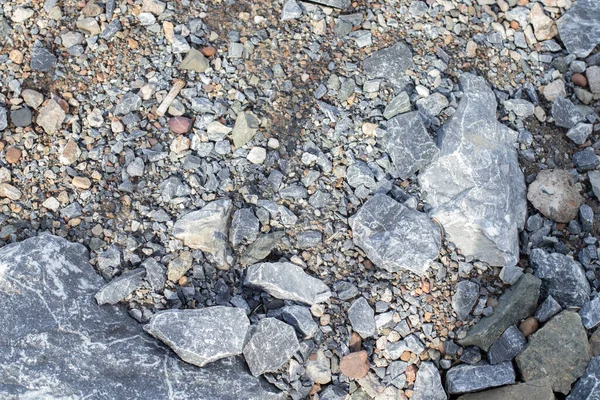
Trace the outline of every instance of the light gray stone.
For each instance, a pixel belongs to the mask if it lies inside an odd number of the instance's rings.
[[[473,307],[477,302],[479,297],[479,285],[476,283],[468,281],[462,281],[457,284],[455,293],[452,299],[452,307],[462,321],[466,320]]]
[[[490,364],[496,364],[507,361],[511,361],[515,357],[527,346],[527,340],[523,334],[516,325],[510,326],[490,348],[488,352],[488,357]]]
[[[554,117],[556,125],[562,127],[567,128],[571,128],[575,126],[579,123],[585,120],[585,116],[583,114],[570,100],[563,97],[558,97],[554,102],[551,110],[553,118]]]
[[[193,48],[191,48],[182,61],[179,67],[186,70],[192,70],[196,72],[201,73],[205,72],[209,67],[209,62],[207,58],[199,51]]]
[[[447,97],[440,93],[434,93],[429,96],[417,100],[416,104],[420,112],[424,114],[426,117],[433,118],[438,116],[449,104]]]
[[[47,134],[52,134],[59,130],[66,116],[65,112],[57,102],[51,99],[43,107],[39,109],[38,115],[36,119],[36,124],[42,127]]]
[[[306,363],[305,366],[306,373],[311,380],[316,383],[323,385],[331,382],[332,375],[331,370],[331,362],[330,358],[326,356],[325,351],[319,350],[315,355],[310,357]]]
[[[383,114],[385,118],[389,120],[397,115],[410,111],[411,105],[409,95],[404,91],[398,95],[391,100],[384,110]]]
[[[286,0],[283,6],[281,17],[281,21],[285,21],[299,18],[302,14],[302,9],[299,5],[295,0]]]
[[[412,53],[409,47],[403,43],[400,42],[374,53],[364,60],[363,64],[366,75],[368,79],[381,78],[389,80],[393,85],[401,87],[405,85],[408,80],[405,75],[405,71],[413,67]]]
[[[108,304],[116,304],[130,294],[140,286],[146,274],[145,268],[138,268],[138,269],[124,273],[111,281],[111,282],[104,286],[96,293],[95,298],[99,305]]]
[[[585,143],[593,130],[593,124],[584,123],[580,122],[573,127],[569,129],[566,135],[571,140],[575,143],[581,145]]]
[[[446,400],[447,396],[442,385],[440,375],[438,370],[432,362],[423,362],[419,368],[416,377],[415,383],[414,383],[412,400]]]
[[[259,121],[257,117],[253,114],[249,112],[243,112],[238,114],[233,130],[231,133],[234,145],[237,148],[244,146],[247,143],[255,136],[258,131],[259,125]]]
[[[600,171],[588,171],[588,176],[593,192],[597,199],[600,199]]]
[[[319,328],[317,323],[314,320],[308,307],[297,305],[290,305],[283,308],[281,315],[284,321],[295,328],[305,339],[312,338],[317,332]]]
[[[352,329],[365,339],[375,335],[377,333],[377,329],[374,315],[374,311],[368,303],[366,299],[361,297],[354,301],[348,310],[348,318],[352,326]]]
[[[511,362],[506,362],[494,365],[482,363],[474,365],[462,364],[455,366],[448,370],[446,377],[446,387],[449,394],[456,394],[479,391],[481,390],[515,383],[515,372]]]
[[[314,304],[327,301],[331,294],[329,288],[320,280],[311,276],[304,272],[300,266],[287,262],[280,262],[276,263],[265,263],[255,264],[248,267],[244,283],[247,286],[254,287],[265,291],[274,297],[279,299],[296,301],[301,303],[313,305]]]
[[[122,96],[115,108],[114,113],[117,115],[125,115],[132,112],[136,111],[142,106],[142,101],[141,97],[135,94],[129,92]]]
[[[8,125],[7,114],[6,108],[0,107],[0,131],[6,129]]]
[[[536,177],[535,181],[531,183],[528,189],[527,197],[534,207],[545,216],[557,222],[567,223],[576,218],[581,204],[583,203],[584,199],[579,192],[579,188],[574,177],[568,171],[555,169],[555,170],[541,170]]]
[[[443,226],[446,237],[466,254],[496,266],[515,265],[519,257],[518,231],[524,227],[526,215],[525,182],[518,162],[517,153],[513,145],[517,140],[518,134],[496,121],[496,98],[483,78],[465,73],[458,79],[464,94],[454,115],[443,127],[439,135],[440,157],[420,173],[419,180],[422,188],[427,194],[426,201],[434,207],[429,214]]]
[[[600,398],[600,357],[593,357],[588,365],[584,374],[574,385],[566,400],[592,400]]]
[[[522,118],[526,118],[532,116],[534,113],[535,106],[530,102],[526,100],[520,99],[511,99],[510,100],[506,100],[503,104],[506,110],[510,112],[514,112],[517,117]]]
[[[258,376],[266,372],[275,372],[285,364],[299,348],[299,344],[293,327],[283,322],[273,318],[263,318],[251,331],[251,336],[244,347],[243,352],[244,356],[252,375]]]
[[[558,29],[560,37],[569,52],[580,58],[587,57],[600,42],[600,27],[598,23],[600,19],[600,9],[596,0],[576,0],[574,4],[557,22]]]
[[[142,263],[142,267],[144,267],[146,271],[146,279],[152,288],[156,291],[162,291],[166,283],[166,268],[151,257]]]
[[[594,299],[585,303],[579,311],[580,316],[583,324],[586,329],[590,330],[600,325],[600,296],[597,295]]]
[[[344,9],[348,8],[350,5],[350,0],[310,0],[310,3],[311,2],[331,7],[335,8]]]
[[[376,194],[364,204],[350,220],[354,243],[364,251],[369,258],[379,267],[391,272],[397,272],[401,270],[407,270],[419,275],[424,274],[430,264],[438,255],[441,243],[441,233],[438,227],[426,214],[411,210],[387,196],[382,194]]]
[[[373,173],[369,167],[365,162],[361,161],[356,161],[347,168],[346,175],[346,179],[348,183],[351,187],[356,188],[362,185],[367,188],[371,188],[375,187],[376,183],[375,178]]]
[[[322,243],[322,233],[318,231],[312,230],[307,230],[297,234],[296,239],[297,247],[300,249],[311,249],[318,245]]]

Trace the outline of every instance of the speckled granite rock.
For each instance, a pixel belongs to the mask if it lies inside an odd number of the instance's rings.
[[[515,372],[511,362],[506,362],[495,365],[491,365],[483,362],[475,365],[461,364],[451,368],[447,373],[446,378],[446,387],[449,394],[456,394],[479,391],[484,389],[511,384],[515,382]]]

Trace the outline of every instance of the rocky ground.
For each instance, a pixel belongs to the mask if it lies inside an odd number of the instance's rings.
[[[7,399],[38,398],[363,399],[585,399],[600,395],[600,313],[598,249],[600,178],[600,9],[598,0],[396,0],[232,1],[0,1],[0,246],[0,321],[10,332],[0,336],[0,394]]]

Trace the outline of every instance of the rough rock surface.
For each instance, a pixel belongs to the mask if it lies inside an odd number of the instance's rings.
[[[137,268],[139,269],[124,273],[120,276],[101,288],[95,296],[98,304],[115,304],[122,300],[137,288],[138,288],[146,274],[145,268]]]
[[[570,311],[563,311],[548,322],[537,332],[530,336],[527,348],[515,359],[524,381],[547,379],[550,383],[553,391],[568,394],[572,384],[583,374],[591,356],[586,332],[577,313]]]
[[[217,398],[231,400],[242,398],[263,399],[284,399],[283,395],[249,374],[240,360],[234,359],[219,361],[202,369],[183,362],[164,346],[147,335],[138,323],[129,317],[124,310],[115,306],[97,306],[94,295],[104,282],[89,263],[87,250],[82,246],[52,235],[44,235],[0,248],[0,322],[11,329],[0,334],[0,397],[9,400],[28,398],[168,398],[173,392],[185,397],[210,400]]]
[[[348,310],[348,319],[350,320],[353,330],[359,334],[362,337],[366,339],[376,334],[377,330],[374,315],[375,315],[374,311],[368,303],[366,299],[361,297],[354,301]]]
[[[541,400],[555,400],[554,394],[547,380],[538,380],[529,382],[516,384],[477,393],[471,393],[460,396],[457,400],[507,400],[512,399]]]
[[[511,361],[515,357],[527,346],[527,340],[523,334],[516,325],[511,325],[490,348],[488,353],[488,357],[490,364],[496,364],[507,361]]]
[[[570,173],[564,170],[544,170],[539,172],[534,182],[529,186],[527,196],[532,205],[545,216],[557,222],[567,223],[576,218],[580,207],[584,200],[575,184],[576,181]]]
[[[592,300],[585,303],[582,307],[579,312],[583,324],[586,329],[592,329],[600,324],[600,296],[596,295]]]
[[[419,181],[427,196],[425,200],[435,208],[429,214],[440,222],[448,239],[457,245],[464,253],[496,266],[515,265],[519,259],[518,231],[523,228],[526,216],[525,183],[513,145],[517,139],[517,133],[496,121],[496,98],[483,78],[464,73],[460,77],[459,82],[464,92],[455,114],[443,127],[438,139],[440,147],[440,157],[419,174]],[[495,207],[488,207],[492,202]]]
[[[441,378],[438,370],[432,362],[423,362],[420,367],[417,374],[413,389],[413,393],[412,400],[446,400],[447,397],[441,382]]]
[[[573,386],[571,391],[566,399],[569,400],[591,400],[600,398],[600,357],[593,357],[586,369],[584,374]]]
[[[418,275],[422,275],[429,267],[432,260],[437,257],[440,248],[441,234],[439,229],[426,214],[411,210],[387,196],[382,194],[376,194],[364,204],[352,218],[350,222],[352,228],[354,243],[363,250],[370,259],[379,267],[391,272],[396,272],[402,270],[408,270]]]
[[[376,52],[364,60],[364,71],[369,79],[378,78],[388,79],[394,86],[404,86],[407,81],[405,71],[413,67],[412,53],[409,46],[399,42],[389,47]]]
[[[446,378],[446,387],[449,394],[456,394],[479,391],[484,389],[511,384],[515,382],[515,372],[511,362],[504,362],[504,363],[493,365],[482,363],[474,365],[461,364],[451,368],[447,373]]]
[[[293,327],[283,322],[273,318],[263,318],[251,331],[251,337],[245,345],[243,351],[244,356],[252,374],[256,376],[260,375],[266,372],[274,372],[284,365],[300,347]]]
[[[600,19],[600,9],[596,0],[577,0],[567,13],[560,18],[557,23],[560,37],[569,52],[580,57],[587,57],[597,45],[600,44],[600,26],[598,22]]]
[[[465,321],[475,304],[476,304],[479,297],[479,292],[480,286],[476,283],[468,281],[461,281],[456,286],[456,291],[452,299],[452,304],[453,308],[461,320]]]

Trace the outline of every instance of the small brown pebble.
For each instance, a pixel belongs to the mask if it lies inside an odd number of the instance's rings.
[[[352,334],[349,340],[349,348],[351,352],[356,352],[360,350],[362,344],[362,340],[361,336],[357,333],[356,332],[352,332]]]
[[[11,147],[5,150],[5,158],[7,162],[13,164],[17,163],[20,159],[22,154],[21,150],[15,147]]]
[[[210,57],[216,54],[216,50],[215,48],[211,46],[206,46],[208,47],[205,47],[200,50],[203,55],[207,57]]]
[[[23,61],[23,53],[20,51],[16,49],[13,49],[9,54],[10,59],[15,63],[17,64],[21,64]]]
[[[572,77],[572,82],[576,85],[582,87],[586,87],[588,82],[587,83],[587,79],[583,74],[579,73],[575,73]]]
[[[320,392],[321,389],[321,385],[317,383],[315,383],[312,387],[309,393],[310,396],[315,395],[316,393]]]
[[[370,365],[368,358],[368,353],[364,350],[357,352],[351,353],[343,357],[340,362],[340,369],[343,375],[344,375],[351,379],[359,379],[365,377],[369,371]]]
[[[514,20],[510,22],[510,27],[515,30],[519,29],[519,23],[515,20]]]
[[[413,364],[408,366],[405,372],[406,378],[408,384],[412,384],[415,381],[416,377],[417,369],[416,365]]]
[[[409,351],[405,351],[401,354],[400,358],[401,360],[406,362],[410,360],[411,356],[411,352]]]
[[[188,282],[188,278],[186,276],[182,276],[178,281],[178,284],[181,286],[185,286]]]
[[[526,319],[519,325],[519,328],[525,337],[529,337],[532,333],[536,332],[539,326],[539,322],[533,317],[530,317]]]

